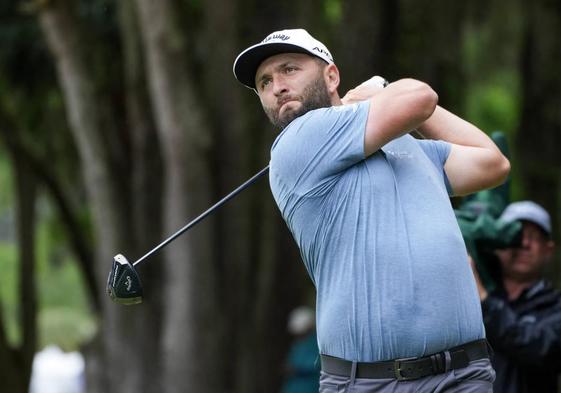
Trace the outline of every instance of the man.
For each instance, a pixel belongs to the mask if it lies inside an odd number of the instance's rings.
[[[301,255],[317,291],[317,334],[322,366],[319,392],[428,391],[491,391],[494,375],[486,349],[480,304],[461,235],[449,199],[449,194],[464,194],[502,183],[509,171],[509,162],[487,136],[473,125],[437,106],[437,95],[427,84],[411,79],[400,80],[382,88],[375,80],[359,85],[341,99],[338,94],[339,72],[328,49],[302,29],[278,31],[242,52],[234,62],[234,75],[246,86],[255,90],[269,119],[282,131],[272,146],[270,165],[270,186],[276,202],[301,251]],[[407,133],[414,129],[435,140],[416,140]]]
[[[561,294],[552,288],[551,284],[544,279],[544,270],[550,262],[554,251],[555,245],[552,239],[550,215],[539,204],[529,201],[511,203],[501,215],[500,220],[507,223],[518,221],[522,222],[522,238],[520,247],[497,251],[502,271],[502,289],[489,293],[481,283],[476,273],[476,279],[482,303],[484,321],[489,341],[495,352],[493,363],[497,376],[494,387],[496,393],[523,393],[527,392],[558,393],[558,377],[561,372]]]

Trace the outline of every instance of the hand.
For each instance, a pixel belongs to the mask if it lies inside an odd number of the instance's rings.
[[[382,90],[388,83],[383,77],[379,76],[375,76],[362,83],[353,89],[349,90],[341,100],[343,104],[350,104],[362,101],[369,99],[376,94]]]
[[[468,256],[469,262],[471,266],[474,276],[478,291],[479,296],[481,301],[483,301],[487,298],[488,294],[487,290],[485,288],[482,283],[476,267],[475,262],[471,256]]]

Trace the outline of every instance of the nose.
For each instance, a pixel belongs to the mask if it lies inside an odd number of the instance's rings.
[[[521,244],[522,248],[528,248],[530,246],[531,240],[527,233],[523,233],[522,240]]]
[[[283,95],[284,94],[288,92],[288,88],[283,77],[278,76],[273,79],[272,84],[273,82],[273,92],[275,96]]]
[[[536,240],[536,235],[525,229],[524,229],[522,234],[521,247],[525,249],[527,249],[531,247],[532,243]]]

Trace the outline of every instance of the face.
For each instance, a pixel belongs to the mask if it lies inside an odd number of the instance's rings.
[[[259,67],[256,73],[256,85],[258,94],[265,112],[273,125],[282,129],[288,125],[291,121],[313,109],[332,106],[332,97],[338,83],[338,72],[336,84],[330,75],[337,67],[324,65],[322,61],[308,55],[295,53],[288,53],[273,56],[265,60]]]
[[[520,281],[531,281],[538,280],[541,276],[545,267],[553,254],[554,248],[554,244],[536,224],[523,221],[523,225],[522,242],[520,247],[504,250],[497,253],[501,262],[504,276]]]

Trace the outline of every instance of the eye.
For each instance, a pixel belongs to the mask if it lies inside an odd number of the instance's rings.
[[[260,86],[262,90],[266,88],[269,84],[270,86],[271,78],[263,78],[261,81],[261,82]]]
[[[284,70],[286,74],[289,74],[294,72],[295,70],[296,72],[296,67],[290,66],[286,66]]]

